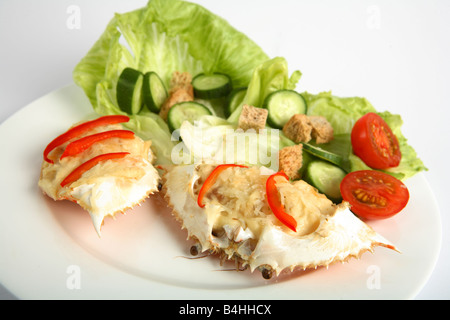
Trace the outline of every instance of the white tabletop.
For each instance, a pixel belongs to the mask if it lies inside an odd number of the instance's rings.
[[[448,76],[450,72],[450,43],[447,38],[450,33],[450,2],[445,0],[385,1],[380,0],[362,1],[343,0],[299,1],[280,0],[276,1],[230,0],[226,2],[215,0],[194,0],[228,20],[231,24],[257,42],[271,56],[285,56],[291,70],[302,70],[301,89],[313,92],[332,90],[338,96],[365,96],[380,111],[386,110],[402,115],[404,122],[403,132],[429,169],[425,175],[435,195],[441,211],[443,229],[442,250],[433,274],[416,299],[450,299],[450,293],[450,254],[447,248],[450,238],[446,231],[450,225],[445,205],[447,184],[450,178],[447,162],[450,155],[447,140],[450,136],[448,94],[450,87]],[[71,83],[73,68],[101,34],[114,12],[126,12],[145,5],[146,0],[100,0],[92,1],[82,0],[60,1],[0,0],[0,123],[20,109],[36,99],[56,89]],[[0,284],[0,299],[15,299],[13,295]]]

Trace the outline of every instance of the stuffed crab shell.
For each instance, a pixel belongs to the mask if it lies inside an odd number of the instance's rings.
[[[142,140],[131,131],[123,129],[121,122],[126,122],[130,119],[125,116],[105,116],[94,120],[77,124],[51,142],[44,151],[44,160],[42,164],[40,177],[38,185],[45,194],[55,200],[70,200],[78,204],[90,214],[96,231],[100,237],[101,227],[106,216],[114,216],[117,212],[122,212],[140,203],[157,190],[160,183],[160,176],[152,164],[153,155],[150,148],[151,142]]]
[[[274,273],[278,275],[285,269],[292,270],[297,267],[304,269],[325,266],[338,261],[345,261],[351,257],[359,258],[364,251],[373,251],[374,246],[382,246],[397,250],[393,245],[352,214],[346,202],[336,206],[323,195],[319,194],[314,188],[302,180],[291,182],[280,175],[266,172],[266,168],[230,166],[221,170],[220,174],[213,174],[218,166],[207,164],[193,166],[176,166],[168,169],[163,176],[163,193],[176,217],[188,231],[188,236],[198,242],[196,246],[202,252],[218,253],[226,259],[233,259],[252,270],[259,269],[265,278],[270,278]],[[280,203],[278,210],[269,199],[274,195],[267,195],[270,179],[274,179]]]

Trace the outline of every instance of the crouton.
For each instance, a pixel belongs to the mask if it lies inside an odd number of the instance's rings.
[[[163,104],[160,111],[159,115],[165,120],[167,120],[167,116],[169,111],[172,106],[178,103],[188,101],[194,101],[194,95],[192,83],[192,78],[190,74],[186,72],[182,73],[178,72],[174,72],[170,83],[169,96]]]
[[[310,141],[312,137],[311,135],[312,131],[312,126],[308,116],[301,114],[294,114],[288,121],[284,126],[282,130],[285,135],[290,139],[296,143],[304,142],[306,143]]]
[[[279,169],[283,171],[291,180],[296,180],[301,178],[299,171],[302,166],[302,151],[303,147],[304,146],[301,144],[296,145],[282,148],[279,152]]]
[[[312,130],[311,135],[313,139],[315,139],[318,144],[330,142],[333,138],[333,129],[331,125],[326,119],[325,117],[321,116],[310,116],[309,119],[312,126]]]
[[[260,129],[264,129],[266,122],[268,114],[268,110],[266,109],[259,108],[248,105],[243,105],[241,114],[239,118],[238,127],[239,128],[245,131],[249,129],[253,129],[258,132]]]
[[[170,85],[169,95],[181,89],[185,90],[188,93],[193,97],[194,96],[192,82],[192,77],[189,72],[185,72],[181,73],[177,71],[175,71],[172,76],[171,80]]]

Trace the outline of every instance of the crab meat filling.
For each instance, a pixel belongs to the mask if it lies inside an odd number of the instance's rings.
[[[74,156],[60,158],[70,141],[63,144],[52,151],[49,155],[54,164],[43,160],[40,174],[39,185],[44,194],[55,200],[69,200],[76,203],[89,212],[96,231],[100,237],[100,230],[106,216],[113,216],[117,213],[122,212],[137,205],[158,189],[160,178],[158,173],[152,164],[153,157],[150,141],[144,141],[135,135],[133,139],[123,139],[118,137],[110,138],[94,144],[84,151]],[[128,153],[125,157],[118,159],[110,159],[100,162],[85,172],[76,180],[62,187],[61,182],[72,172],[91,159],[104,154],[121,152]],[[98,127],[89,131],[78,138],[106,131],[124,129],[120,124],[116,124]]]
[[[280,196],[281,202],[285,207],[287,213],[294,217],[298,224],[297,232],[293,232],[279,221],[272,212],[266,200],[266,189],[265,184],[268,176],[262,174],[258,167],[243,168],[233,167],[226,170],[219,175],[217,180],[206,196],[205,203],[210,209],[206,211],[208,223],[212,225],[213,234],[221,235],[238,242],[248,239],[259,239],[262,231],[266,226],[277,226],[287,233],[302,236],[312,233],[318,226],[323,215],[329,215],[333,213],[334,209],[327,198],[314,192],[312,187],[303,181],[298,181],[291,183],[283,179],[277,180],[277,186]],[[198,168],[198,177],[193,186],[193,193],[196,198],[203,182],[216,166],[210,165],[203,165]]]

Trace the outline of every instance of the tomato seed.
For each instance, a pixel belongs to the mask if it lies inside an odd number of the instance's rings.
[[[368,193],[366,190],[360,189],[354,189],[353,194],[357,200],[365,204],[372,205],[378,207],[385,207],[387,204],[386,198]]]

